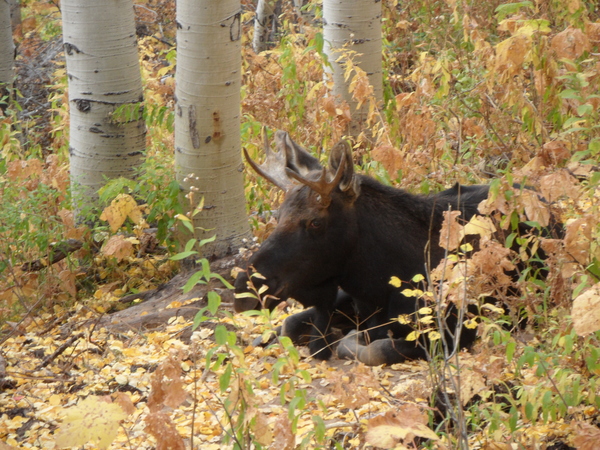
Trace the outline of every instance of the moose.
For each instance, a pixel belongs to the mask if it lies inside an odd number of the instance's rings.
[[[478,212],[478,204],[488,196],[489,187],[485,185],[464,186],[456,184],[451,188],[433,195],[415,195],[403,190],[387,186],[368,176],[355,173],[350,144],[345,141],[338,142],[331,150],[328,167],[323,167],[319,161],[282,131],[275,132],[276,151],[271,150],[265,132],[264,145],[267,160],[261,165],[255,163],[244,149],[246,160],[258,174],[285,192],[285,198],[279,210],[277,227],[248,261],[248,269],[240,273],[235,282],[237,297],[233,306],[237,312],[265,307],[270,309],[291,297],[308,309],[286,318],[280,332],[298,343],[306,343],[314,357],[325,360],[332,355],[332,329],[337,328],[348,334],[340,343],[337,351],[339,357],[356,359],[371,365],[395,363],[425,357],[426,351],[424,344],[404,339],[414,329],[412,324],[402,324],[393,318],[414,313],[421,307],[419,301],[401,294],[416,274],[425,274],[427,267],[435,267],[444,257],[445,251],[438,243],[445,212],[449,209],[461,211],[462,220],[467,221]],[[469,347],[477,337],[475,330],[463,328],[458,342],[452,342],[453,335],[445,336],[455,348]],[[445,313],[447,329],[454,330],[459,320],[458,308],[450,305]],[[267,288],[262,302],[246,293],[251,289],[258,290],[266,284]],[[403,285],[399,288],[389,284],[392,277],[400,278]]]

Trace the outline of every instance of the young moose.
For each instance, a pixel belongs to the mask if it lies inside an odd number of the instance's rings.
[[[438,194],[427,196],[413,195],[403,190],[385,186],[372,178],[354,173],[350,145],[342,140],[331,149],[328,168],[323,168],[317,159],[293,141],[286,132],[278,131],[275,136],[276,152],[270,149],[265,135],[266,162],[259,166],[245,154],[249,163],[258,174],[285,191],[285,199],[280,209],[277,227],[248,262],[248,271],[239,275],[235,284],[237,293],[248,291],[249,280],[257,290],[263,283],[268,286],[265,306],[269,308],[288,298],[293,298],[309,309],[287,318],[281,331],[297,342],[307,339],[310,351],[318,359],[328,359],[331,354],[331,327],[335,326],[344,330],[368,330],[363,333],[353,332],[338,345],[338,356],[358,359],[367,364],[394,363],[425,356],[423,345],[403,339],[413,330],[412,326],[389,320],[400,315],[413,313],[420,307],[415,299],[400,294],[409,284],[398,288],[389,284],[392,275],[406,282],[429,267],[435,267],[444,255],[444,249],[438,245],[443,213],[449,209],[461,210],[461,220],[468,221],[477,211],[478,204],[488,196],[488,186],[455,186]],[[246,297],[236,299],[235,308],[238,312],[261,307],[257,300]],[[475,331],[464,329],[459,346],[469,346],[475,338]],[[457,324],[456,308],[450,308],[445,317],[450,330]],[[249,277],[253,270],[263,277]],[[363,344],[366,339],[372,343],[367,346]]]

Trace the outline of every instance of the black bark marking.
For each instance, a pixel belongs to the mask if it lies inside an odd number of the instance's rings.
[[[77,99],[73,101],[80,112],[88,113],[91,109],[91,105],[90,101],[82,99]]]
[[[232,18],[233,18],[231,25],[230,23],[230,39],[232,42],[240,40],[241,34],[241,12],[237,12]]]
[[[64,46],[65,52],[70,56],[74,54],[75,53],[82,53],[76,46],[70,43],[66,42],[65,41]]]
[[[192,143],[193,148],[198,149],[200,146],[200,140],[197,128],[197,121],[195,108],[192,104],[189,108],[188,118],[189,132]]]
[[[223,135],[221,124],[220,115],[218,111],[214,111],[213,114],[213,129],[212,138],[217,141],[221,139]]]

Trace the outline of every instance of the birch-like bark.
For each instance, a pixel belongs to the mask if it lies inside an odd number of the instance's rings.
[[[10,5],[9,0],[0,0],[0,89],[5,85],[12,85],[14,74],[14,47],[11,24],[10,11]]]
[[[258,0],[254,22],[253,50],[257,53],[268,49],[269,43],[273,38],[277,24],[277,19],[275,12],[277,0]]]
[[[98,189],[106,183],[106,179],[121,177],[132,178],[136,169],[142,161],[145,145],[146,127],[140,112],[143,96],[135,30],[133,5],[131,0],[62,0],[63,37],[67,71],[70,114],[70,160],[71,180],[75,209],[80,210],[86,203],[95,202]],[[113,114],[121,105],[130,110],[128,114]]]
[[[203,198],[203,209],[191,217],[197,239],[205,239],[216,235],[215,241],[202,247],[199,251],[206,257],[218,257],[235,252],[250,235],[246,212],[241,154],[240,118],[241,110],[241,9],[239,0],[179,0],[177,4],[177,52],[175,136],[175,163],[176,175],[189,211],[195,211]],[[179,237],[183,244],[191,236],[184,232]]]
[[[21,17],[21,7],[20,0],[7,0],[10,5],[10,10],[11,20],[13,31],[17,30],[20,26],[22,22]]]
[[[360,110],[356,110],[357,102],[353,100],[349,88],[350,78],[345,81],[345,57],[344,52],[353,51],[357,53],[352,62],[367,73],[377,104],[381,103],[383,97],[382,82],[382,52],[381,29],[381,0],[323,0],[324,51],[328,56],[332,68],[326,68],[327,72],[332,73],[334,85],[333,94],[346,101],[350,106],[353,120],[350,126],[349,133],[354,135],[358,134],[368,112],[365,104]]]

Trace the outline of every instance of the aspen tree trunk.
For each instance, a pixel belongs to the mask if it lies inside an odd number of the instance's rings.
[[[11,20],[13,31],[17,30],[17,28],[22,24],[21,17],[21,9],[20,0],[7,0],[10,5]]]
[[[142,161],[145,145],[145,125],[140,113],[143,96],[135,30],[133,5],[131,0],[62,0],[63,36],[67,70],[70,113],[70,159],[71,181],[75,209],[80,210],[86,203],[95,202],[98,189],[106,183],[105,178],[110,179],[120,177],[133,178],[135,170]],[[121,106],[127,107],[129,113],[112,115]]]
[[[12,85],[14,74],[13,68],[14,62],[14,47],[11,24],[10,11],[10,5],[8,0],[0,0],[0,95],[1,98],[4,94],[2,92],[4,85]]]
[[[273,0],[258,0],[254,22],[253,50],[258,53],[267,49],[269,43],[273,38],[277,24],[277,18],[275,12],[277,4],[281,1]]]
[[[334,85],[333,94],[346,101],[350,106],[353,119],[349,131],[353,136],[359,134],[362,123],[366,117],[367,112],[366,107],[356,110],[357,103],[349,92],[349,86],[351,77],[345,81],[345,59],[344,52],[351,51],[358,53],[353,59],[353,63],[367,73],[370,83],[373,87],[373,92],[378,103],[382,102],[382,52],[381,29],[381,0],[323,0],[324,44],[324,51],[328,56],[332,68],[326,68],[327,72],[332,72]]]
[[[216,235],[216,240],[200,249],[204,257],[219,257],[236,251],[250,235],[245,205],[240,129],[241,99],[241,22],[240,0],[177,0],[177,52],[175,136],[175,166],[177,179],[181,186],[185,205],[192,211],[197,211],[197,207],[203,200],[203,209],[191,216],[196,238],[203,240]],[[179,238],[184,244],[191,236],[184,232]]]

